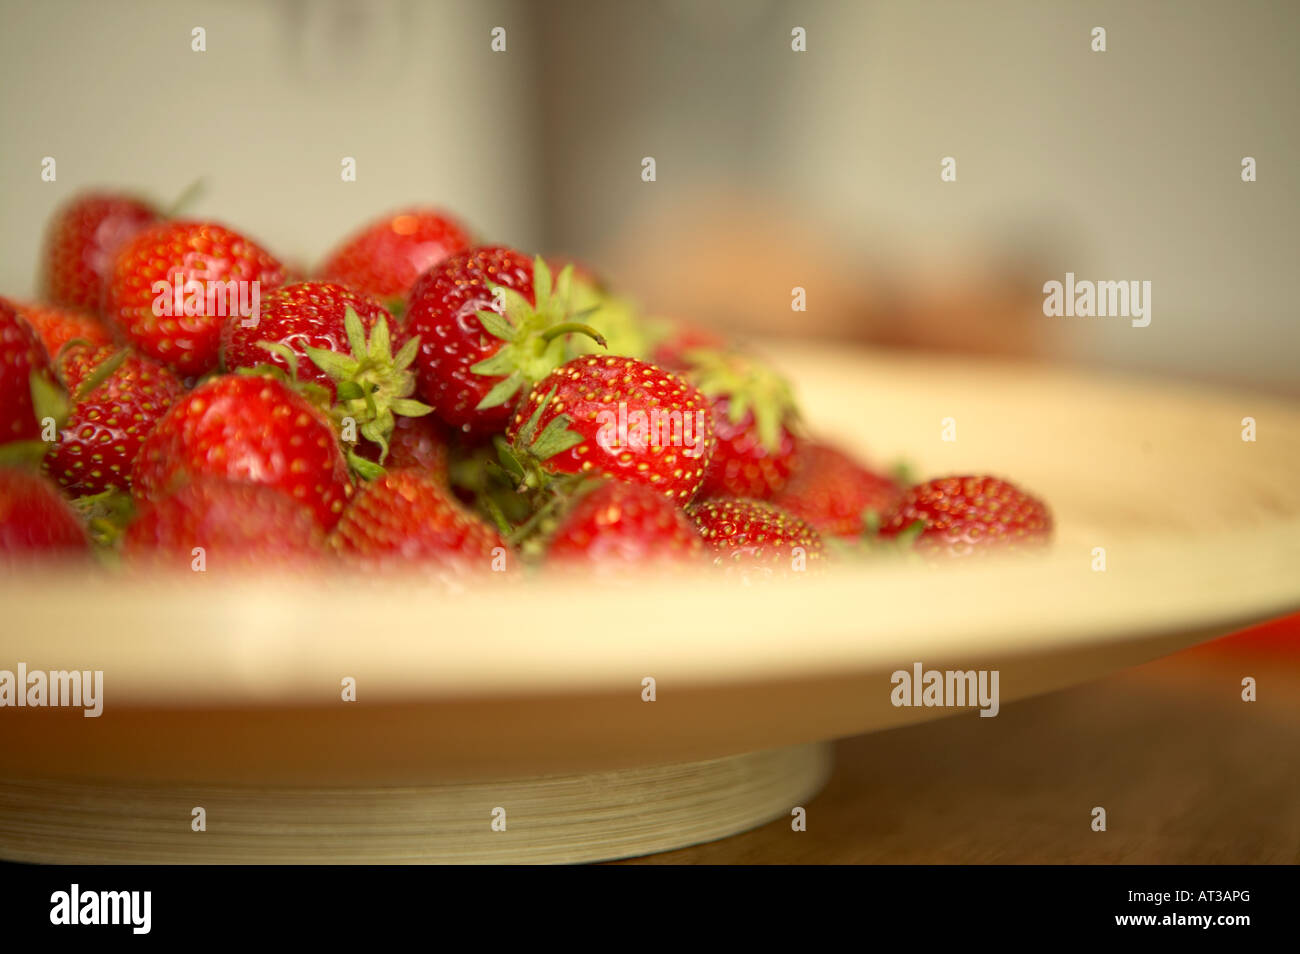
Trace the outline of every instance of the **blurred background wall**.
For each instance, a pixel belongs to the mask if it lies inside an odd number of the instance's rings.
[[[1284,0],[1049,3],[1015,0],[990,3],[722,0],[604,3],[593,0],[366,0],[182,2],[58,0],[32,5],[3,0],[0,186],[0,293],[31,295],[40,229],[55,204],[86,184],[123,184],[165,199],[202,175],[209,189],[194,210],[243,228],[289,260],[314,264],[340,236],[375,214],[417,200],[447,205],[492,240],[581,257],[655,310],[777,333],[853,337],[888,344],[1055,357],[1300,392],[1300,309],[1291,283],[1300,255],[1295,157],[1300,146],[1300,4]],[[1041,284],[1069,271],[1093,280],[1151,280],[1152,323],[1043,317]],[[808,312],[790,312],[792,286],[808,288]],[[357,157],[358,182],[340,182],[341,157]],[[40,181],[40,159],[57,157],[58,182]],[[1258,159],[1258,182],[1241,182],[1242,156]],[[190,51],[191,27],[206,27],[207,53]],[[506,27],[507,52],[490,51],[492,27]],[[940,160],[955,157],[957,181],[940,181]],[[792,27],[807,30],[807,52],[791,51]],[[1091,51],[1094,26],[1106,28],[1107,52]],[[644,156],[656,158],[656,182],[641,180]]]

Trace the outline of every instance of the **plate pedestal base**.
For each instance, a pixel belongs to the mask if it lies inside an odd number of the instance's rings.
[[[725,837],[789,815],[818,793],[831,771],[831,745],[818,743],[695,762],[576,775],[400,788],[313,789],[191,786],[134,786],[130,784],[0,779],[0,857],[14,861],[60,863],[564,863],[608,860],[669,850]],[[204,809],[205,831],[193,831],[196,807]]]

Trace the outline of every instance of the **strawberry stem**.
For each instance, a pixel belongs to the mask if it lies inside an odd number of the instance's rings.
[[[591,338],[602,347],[607,347],[607,342],[602,334],[587,324],[572,321],[559,324],[541,333],[539,337],[544,342],[548,344],[557,337],[572,333],[579,333]]]
[[[206,189],[206,182],[202,177],[190,183],[166,208],[162,214],[162,218],[169,220],[178,218],[181,214],[187,211]]]

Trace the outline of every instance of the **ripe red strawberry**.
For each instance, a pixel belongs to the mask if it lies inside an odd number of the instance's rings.
[[[428,415],[432,409],[410,398],[415,386],[415,375],[410,369],[421,341],[409,338],[395,357],[391,350],[392,317],[377,301],[338,284],[313,282],[290,285],[271,293],[264,302],[257,327],[246,327],[238,314],[228,319],[223,331],[223,361],[228,368],[251,368],[268,364],[288,373],[297,388],[318,389],[323,402],[334,401],[331,411],[348,446],[348,462],[365,477],[377,476],[364,447],[374,444],[383,463],[396,415]]]
[[[227,315],[254,303],[252,283],[256,282],[258,299],[283,284],[286,276],[280,263],[259,246],[234,231],[213,223],[170,221],[151,226],[124,245],[114,263],[106,293],[105,315],[141,353],[163,362],[187,376],[199,376],[217,367],[221,334]],[[176,289],[180,289],[180,308],[177,304]],[[198,282],[187,291],[186,284]]]
[[[79,517],[52,485],[34,473],[11,467],[0,467],[0,562],[16,566],[29,561],[33,555],[66,556],[86,555],[89,550],[89,538]]]
[[[411,292],[405,328],[407,334],[422,339],[416,362],[419,395],[443,422],[467,434],[481,436],[503,430],[518,394],[574,355],[564,336],[579,330],[605,344],[597,331],[569,320],[573,293],[572,270],[567,268],[553,281],[549,268],[540,257],[532,261],[514,250],[498,247],[482,247],[454,255],[421,276]]]
[[[519,407],[507,432],[517,448],[552,473],[593,473],[644,485],[685,506],[701,487],[714,444],[713,422],[708,400],[688,382],[654,365],[629,358],[587,356],[570,361],[539,382]]]
[[[423,469],[444,482],[448,478],[449,450],[448,437],[444,425],[431,416],[411,417],[399,416],[394,419],[394,429],[389,438],[388,455],[382,464],[387,469]],[[377,463],[380,448],[372,443],[368,443],[357,451],[367,459]]]
[[[701,562],[704,550],[703,541],[692,523],[677,505],[645,486],[619,481],[606,480],[578,496],[551,536],[545,553],[549,563],[583,563],[599,570],[624,568],[662,562]]]
[[[30,324],[39,337],[52,364],[64,345],[73,340],[80,340],[92,345],[105,345],[112,342],[111,330],[92,314],[72,308],[37,303],[9,301],[14,310]]]
[[[158,213],[147,203],[129,196],[100,193],[85,193],[75,197],[56,212],[48,227],[42,261],[43,296],[56,305],[98,313],[115,255],[125,242],[159,218]]]
[[[320,269],[321,277],[328,281],[349,285],[381,300],[397,313],[417,279],[425,272],[451,255],[468,249],[472,243],[469,233],[458,221],[442,212],[427,208],[412,208],[392,214],[361,229],[332,252]]]
[[[717,444],[701,492],[703,496],[731,496],[766,500],[784,486],[797,464],[799,443],[793,430],[799,417],[788,381],[761,362],[739,354],[699,349],[686,351],[682,358],[687,368],[682,374],[711,399]]]
[[[954,476],[927,481],[907,489],[882,520],[880,535],[887,539],[896,537],[918,524],[920,529],[913,546],[925,555],[939,559],[985,555],[1000,550],[1017,550],[1043,546],[1050,540],[1052,519],[1045,505],[1009,482],[990,476]]]
[[[737,414],[738,403],[733,398],[719,396],[712,399],[713,418],[717,444],[705,477],[702,493],[706,496],[732,496],[766,500],[786,485],[797,462],[799,443],[794,433],[783,423],[777,423],[773,432],[768,435],[758,421],[764,419],[748,408]]]
[[[442,420],[454,428],[486,433],[502,429],[509,418],[509,407],[504,404],[479,411],[477,406],[500,379],[474,373],[472,366],[498,352],[503,342],[485,331],[476,313],[484,310],[499,311],[490,282],[518,292],[531,304],[535,304],[533,285],[533,263],[521,253],[502,247],[482,247],[453,255],[421,276],[411,291],[405,325],[407,333],[421,337],[422,344],[416,360],[419,394]]]
[[[308,563],[327,559],[326,537],[309,508],[268,486],[213,478],[183,482],[174,492],[144,506],[123,535],[123,554],[130,560],[178,570],[195,570],[195,559],[202,557],[204,571],[254,564],[281,566],[287,563]]]
[[[867,530],[866,514],[873,511],[878,519],[891,507],[902,493],[902,488],[894,480],[869,469],[835,446],[817,441],[805,440],[800,444],[799,467],[782,490],[770,499],[772,503],[803,519],[825,536],[856,537]]]
[[[513,561],[496,529],[461,506],[433,475],[417,470],[391,470],[361,488],[330,536],[336,552],[351,562],[367,566],[402,569],[420,566],[435,568],[444,579],[507,567]]]
[[[176,401],[147,437],[136,460],[132,493],[139,499],[155,499],[171,492],[185,477],[213,476],[267,485],[308,506],[326,530],[335,524],[353,490],[342,452],[331,425],[324,415],[282,382],[263,376],[225,375],[206,382]]]
[[[0,299],[0,443],[16,440],[36,440],[40,434],[40,426],[33,405],[31,380],[34,372],[49,381],[50,371],[48,358],[36,332],[6,301]]]
[[[823,543],[817,531],[799,518],[763,501],[729,498],[704,499],[687,510],[714,556],[714,564],[722,567],[759,568],[775,573],[796,572],[818,568],[823,560]]]
[[[70,412],[60,426],[58,441],[48,450],[43,463],[45,472],[73,495],[94,495],[110,489],[129,490],[134,461],[142,443],[162,415],[184,391],[181,380],[164,365],[110,345],[93,348],[75,344],[60,355],[59,372],[71,400]]]
[[[320,384],[334,398],[335,382],[309,358],[305,345],[347,356],[352,352],[345,326],[346,311],[351,307],[367,333],[381,316],[394,328],[392,317],[380,303],[368,295],[338,284],[323,282],[302,282],[281,287],[262,297],[259,317],[256,326],[246,327],[240,315],[229,316],[222,327],[221,354],[223,366],[227,371],[269,364],[288,372],[292,369],[281,348],[272,350],[262,347],[262,343],[281,345],[294,353],[297,379]]]

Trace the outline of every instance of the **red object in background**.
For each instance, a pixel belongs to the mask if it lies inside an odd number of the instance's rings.
[[[1300,665],[1300,612],[1257,625],[1183,651],[1180,655],[1187,656],[1229,654],[1267,655],[1289,657],[1295,664]]]
[[[352,286],[378,298],[389,307],[404,307],[406,297],[419,276],[451,255],[467,250],[473,242],[468,229],[452,217],[436,209],[413,208],[394,213],[365,226],[332,252],[321,268],[321,276],[326,280]]]
[[[124,244],[159,217],[158,211],[144,201],[127,195],[108,193],[84,193],[76,196],[57,211],[49,226],[42,258],[44,295],[52,304],[98,313],[102,304],[102,297],[115,256]]]

